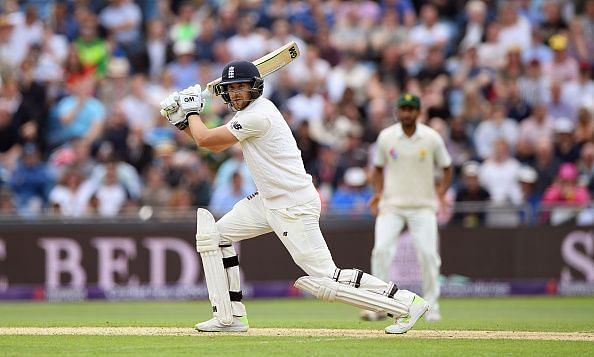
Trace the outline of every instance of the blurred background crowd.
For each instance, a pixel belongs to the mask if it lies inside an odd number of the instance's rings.
[[[453,206],[441,209],[441,223],[469,227],[482,225],[561,224],[565,222],[594,223],[594,212],[589,203],[594,192],[594,0],[470,0],[382,0],[378,1],[208,0],[2,0],[0,9],[0,215],[7,217],[116,217],[130,213],[149,218],[161,209],[174,217],[192,215],[191,207],[208,207],[218,216],[255,190],[238,147],[216,155],[200,149],[159,115],[158,104],[172,91],[197,83],[204,84],[217,77],[226,62],[236,59],[253,60],[290,41],[297,42],[303,54],[298,60],[265,80],[264,94],[280,108],[292,129],[307,168],[324,199],[324,215],[368,215],[367,201],[372,192],[366,179],[378,131],[394,123],[394,101],[405,90],[421,96],[421,121],[439,131],[453,159],[456,179],[449,194]],[[202,118],[212,127],[224,123],[232,114],[218,98],[208,102]]]

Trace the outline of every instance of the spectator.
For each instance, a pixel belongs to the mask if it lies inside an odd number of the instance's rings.
[[[319,154],[316,160],[312,165],[310,173],[314,180],[318,184],[319,190],[324,198],[329,201],[331,198],[333,193],[341,182],[346,169],[341,162],[338,161],[338,155],[335,150],[328,146],[320,146]]]
[[[173,47],[173,52],[176,58],[166,66],[167,70],[172,74],[175,88],[181,89],[200,82],[199,68],[198,63],[194,60],[195,52],[195,45],[193,42],[185,41],[177,41]]]
[[[554,153],[554,147],[553,142],[550,138],[542,137],[538,139],[535,145],[534,156],[534,160],[530,164],[537,172],[537,180],[534,188],[536,193],[541,196],[549,185],[553,182],[561,163]]]
[[[237,22],[238,29],[237,33],[230,37],[227,42],[231,57],[238,60],[252,60],[260,57],[266,53],[266,39],[258,32],[254,30],[254,19],[248,15],[245,15],[238,19],[238,24]]]
[[[55,114],[50,120],[48,138],[48,142],[51,147],[56,147],[65,143],[77,137],[81,137],[91,142],[95,141],[101,133],[104,124],[105,116],[105,105],[96,98],[92,96],[95,89],[95,81],[92,77],[87,77],[78,81],[75,85],[72,95],[64,97],[57,103],[53,109]]]
[[[585,187],[578,185],[577,179],[578,173],[576,166],[572,163],[565,163],[560,166],[557,178],[553,184],[546,190],[542,198],[542,205],[550,210],[550,224],[555,225],[562,224],[575,217],[579,208],[585,207],[591,198]]]
[[[126,57],[111,57],[108,63],[106,75],[104,79],[100,83],[98,94],[99,99],[108,107],[111,107],[117,105],[130,93],[130,63]]]
[[[548,42],[550,47],[554,50],[553,61],[543,64],[543,73],[546,79],[550,81],[555,81],[564,82],[577,80],[578,76],[578,63],[575,58],[568,55],[567,50],[567,42],[568,40],[566,36],[561,34],[556,34],[550,38]]]
[[[460,169],[465,162],[476,158],[476,155],[471,137],[468,135],[468,131],[462,118],[456,117],[451,120],[449,124],[449,132],[445,139],[446,147],[452,158],[452,163],[456,173],[460,171]]]
[[[572,81],[564,84],[561,90],[561,94],[562,102],[566,103],[573,108],[587,107],[594,111],[594,81],[592,78],[592,64],[585,62],[581,62],[579,65],[579,77],[576,81]]]
[[[126,193],[126,199],[137,200],[140,198],[141,190],[141,183],[140,178],[136,170],[128,163],[119,160],[114,154],[109,145],[105,145],[99,149],[98,157],[99,157],[101,163],[95,167],[90,177],[96,187],[103,183],[107,182],[107,185],[110,187],[116,184],[122,185],[122,186]],[[116,178],[107,177],[108,173],[110,175],[114,174],[109,170],[115,170]],[[119,191],[119,189],[113,189],[109,188],[108,191]],[[114,208],[109,208],[110,212]]]
[[[154,151],[152,146],[145,142],[141,128],[132,128],[129,132],[126,139],[126,148],[123,157],[124,161],[133,166],[137,172],[143,174],[154,158]],[[161,144],[160,141],[157,146]]]
[[[214,50],[217,43],[222,43],[219,38],[217,34],[217,23],[215,18],[207,17],[202,20],[201,29],[195,42],[197,51],[197,59],[201,62],[206,62],[215,63],[215,55]]]
[[[160,19],[152,19],[146,23],[146,39],[139,50],[135,55],[130,57],[131,66],[135,73],[144,73],[151,82],[158,82],[165,67],[173,58],[172,47],[167,38],[165,23]]]
[[[252,179],[245,161],[243,155],[240,145],[233,145],[230,149],[231,156],[220,165],[213,183],[213,190],[216,190],[220,187],[229,185],[232,181],[232,177],[235,172],[237,172],[241,175],[242,185],[248,191],[253,192],[257,191],[255,185]]]
[[[533,147],[535,146],[537,141],[542,137],[545,137],[552,140],[554,132],[553,120],[547,113],[547,107],[542,103],[538,103],[534,108],[532,115],[521,122],[520,127],[519,141],[524,142]]]
[[[48,202],[48,196],[54,180],[46,164],[41,159],[38,148],[32,144],[28,144],[23,147],[23,154],[20,162],[12,174],[9,184],[13,194],[16,209],[19,214],[23,216],[36,216],[42,213]]]
[[[236,203],[255,192],[255,191],[245,185],[242,174],[238,171],[234,171],[231,176],[231,179],[225,184],[218,186],[213,192],[209,206],[209,211],[211,211],[214,216],[221,217],[231,209]]]
[[[551,48],[546,45],[547,42],[544,38],[542,29],[538,27],[533,27],[532,30],[531,43],[530,47],[523,49],[521,56],[523,64],[527,64],[533,61],[540,63],[550,63],[553,58],[553,52]]]
[[[465,23],[458,40],[459,45],[461,49],[466,49],[478,46],[485,34],[487,19],[487,8],[484,2],[479,0],[471,0],[466,3],[465,8]]]
[[[142,15],[140,7],[132,0],[111,0],[109,5],[102,10],[99,15],[99,20],[102,26],[108,30],[110,35],[114,38],[117,43],[123,47],[127,54],[132,54],[136,52],[141,39],[140,33],[142,20]]]
[[[517,141],[519,133],[519,129],[517,123],[513,120],[507,117],[504,103],[499,101],[493,104],[491,108],[491,112],[489,118],[479,124],[474,133],[474,142],[476,146],[478,155],[483,159],[486,159],[493,156],[495,147],[495,141],[501,138],[506,142],[508,148],[514,148]]]
[[[590,141],[594,139],[594,123],[593,119],[592,114],[586,107],[582,107],[578,110],[576,127],[574,131],[575,139],[578,144],[583,144]]]
[[[421,7],[420,14],[420,22],[410,30],[410,40],[415,48],[415,58],[418,60],[424,60],[430,47],[438,48],[444,51],[451,37],[451,33],[446,25],[440,21],[437,10],[434,4],[426,3]]]
[[[127,150],[127,139],[129,135],[130,129],[126,119],[125,113],[120,104],[118,104],[112,108],[111,112],[108,116],[102,137],[104,141],[109,142],[115,153],[118,157],[125,157]]]
[[[172,192],[170,188],[164,180],[162,173],[157,166],[152,166],[147,169],[146,175],[146,179],[143,186],[140,200],[142,204],[155,207],[166,207],[170,200]]]
[[[73,41],[73,45],[77,52],[83,67],[87,68],[88,67],[93,68],[97,77],[101,78],[106,74],[109,55],[109,50],[107,42],[98,36],[98,25],[95,15],[87,13],[82,20],[79,35],[80,36]]]
[[[490,194],[480,183],[478,177],[480,168],[480,164],[475,161],[468,161],[463,164],[461,171],[463,176],[461,187],[457,190],[455,200],[456,202],[455,213],[452,219],[452,223],[468,228],[475,228],[485,225],[485,218],[486,202],[490,201]],[[483,206],[474,207],[475,204]]]
[[[158,108],[152,100],[146,89],[147,88],[146,77],[142,74],[136,74],[131,78],[129,90],[129,94],[121,100],[121,108],[130,127],[140,127],[143,132],[148,132],[155,126],[155,122],[157,118]]]
[[[180,41],[194,42],[201,31],[200,22],[194,19],[194,6],[189,2],[183,2],[179,7],[177,13],[178,13],[174,23],[170,26],[169,35],[169,39],[174,43]]]
[[[115,161],[110,161],[104,165],[104,174],[99,182],[95,181],[93,200],[96,206],[97,213],[103,217],[114,217],[118,215],[128,203],[128,193],[122,182],[118,179],[119,173],[118,163]]]
[[[91,190],[92,188],[89,182],[85,183],[85,178],[80,170],[75,167],[70,167],[63,172],[57,185],[53,187],[49,194],[49,203],[51,209],[63,217],[82,217],[89,214],[90,206],[90,200],[93,193]]]
[[[360,167],[350,167],[345,172],[343,178],[343,182],[332,196],[329,206],[331,212],[342,215],[353,216],[369,216],[371,213],[367,203],[373,195],[373,191],[367,183],[367,175],[364,169]]]
[[[211,200],[212,192],[212,178],[214,174],[211,169],[206,165],[200,164],[196,164],[187,169],[188,173],[185,177],[185,184],[187,185],[187,189],[190,193],[191,199],[191,205],[195,207],[200,207],[204,208],[208,206]]]
[[[14,209],[12,201],[12,196],[10,190],[6,188],[1,188],[0,186],[0,216],[5,215],[9,215],[13,214]]]
[[[584,52],[589,56],[584,60],[589,60],[590,63],[594,63],[594,0],[585,0],[583,3],[583,13],[575,20],[581,25],[583,32],[584,39],[583,41],[586,47]]]
[[[477,47],[478,65],[497,71],[501,69],[505,64],[505,56],[507,49],[501,44],[499,40],[501,29],[501,25],[495,21],[487,25],[485,40]]]
[[[566,31],[568,28],[567,22],[563,19],[562,14],[561,4],[556,1],[547,0],[543,2],[542,7],[543,19],[539,25],[542,30],[543,35],[545,42],[549,41],[551,37],[558,33]]]
[[[1,100],[5,98],[0,97],[0,166],[10,170],[14,169],[21,152],[22,141],[19,133],[19,129],[15,122],[12,119],[11,109],[7,102]]]
[[[288,99],[287,103],[287,107],[294,119],[293,128],[297,127],[302,121],[316,122],[322,120],[325,101],[324,97],[320,93],[317,81],[311,79],[304,83],[301,94],[300,92],[295,96]]]
[[[538,223],[538,216],[540,208],[540,203],[541,197],[535,190],[535,186],[538,176],[537,172],[530,166],[525,165],[520,168],[518,175],[518,180],[521,186],[523,202],[523,206],[520,212],[520,222],[529,225],[534,225]]]
[[[309,170],[312,164],[318,155],[319,148],[320,144],[315,140],[314,140],[310,134],[310,123],[304,120],[299,127],[293,133],[298,147],[301,153],[302,160],[303,160],[306,171],[310,171]]]
[[[15,25],[15,18],[5,14],[0,14],[0,68],[3,72],[13,70],[19,67],[28,52],[28,43],[19,39],[18,34],[18,29]]]
[[[590,193],[594,193],[594,143],[588,142],[582,146],[580,154],[580,158],[576,164],[579,174],[579,179],[578,181],[580,185],[587,187]]]
[[[547,92],[549,85],[546,79],[542,76],[541,69],[541,62],[537,59],[533,59],[526,65],[525,73],[518,78],[518,83],[521,96],[529,105],[534,106],[544,101],[547,96]]]
[[[494,148],[493,155],[481,164],[479,172],[479,181],[489,193],[492,202],[503,205],[519,205],[521,202],[521,195],[520,188],[517,182],[517,178],[520,165],[516,159],[510,156],[509,146],[504,139],[500,138],[494,141]]]
[[[567,118],[558,118],[554,124],[555,134],[555,155],[562,163],[567,162],[575,163],[579,156],[581,145],[576,142],[574,132],[575,127],[571,120]]]
[[[551,116],[556,121],[561,118],[566,118],[575,123],[576,119],[575,117],[576,109],[568,103],[564,101],[561,95],[562,91],[562,83],[558,82],[552,82],[549,88],[550,90],[550,95],[548,96],[547,107],[547,111]]]
[[[346,52],[343,57],[340,63],[332,69],[329,75],[326,79],[326,85],[329,100],[336,102],[339,102],[347,88],[351,88],[355,94],[356,103],[361,103],[364,96],[365,96],[366,86],[371,77],[371,72],[368,67],[359,62],[357,56],[351,52]]]
[[[518,13],[518,4],[514,1],[504,1],[499,8],[498,18],[501,28],[498,38],[498,42],[505,52],[513,48],[517,48],[523,50],[529,47],[531,42],[531,24],[524,16]]]

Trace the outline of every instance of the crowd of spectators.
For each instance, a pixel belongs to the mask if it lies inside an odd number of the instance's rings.
[[[94,214],[109,217],[146,207],[168,207],[175,212],[188,212],[192,206],[210,207],[218,216],[255,189],[238,149],[216,154],[201,150],[159,116],[158,103],[172,91],[217,78],[224,64],[233,59],[253,60],[291,40],[297,42],[303,54],[293,64],[265,79],[264,94],[280,108],[294,133],[307,169],[321,193],[325,211],[349,215],[370,214],[365,203],[371,192],[365,175],[379,130],[394,123],[394,102],[404,90],[420,95],[422,103],[420,120],[440,132],[452,157],[456,178],[450,194],[455,203],[451,223],[470,227],[482,224],[560,224],[579,217],[576,212],[586,212],[594,189],[594,0],[470,0],[356,0],[352,1],[234,0],[143,0],[5,0],[1,2],[0,33],[0,214],[15,212],[26,218],[52,214],[75,218]],[[209,101],[202,116],[208,125],[220,125],[233,114],[218,100]],[[516,212],[496,208],[523,207]],[[480,207],[465,206],[467,202],[484,204]]]

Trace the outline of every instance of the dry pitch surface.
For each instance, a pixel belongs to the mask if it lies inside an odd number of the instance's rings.
[[[331,329],[258,328],[252,328],[246,333],[225,333],[224,335],[259,336],[302,336],[325,337],[365,337],[412,338],[449,339],[503,339],[526,340],[575,341],[594,341],[594,333],[570,332],[537,332],[515,331],[472,331],[450,330],[412,330],[403,335],[387,335],[381,330]],[[30,327],[2,327],[0,331],[0,335],[118,335],[141,336],[212,336],[218,333],[200,333],[190,328],[160,327],[50,327],[46,328]]]

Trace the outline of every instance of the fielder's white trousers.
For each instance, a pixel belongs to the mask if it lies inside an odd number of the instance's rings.
[[[438,309],[438,299],[440,295],[440,288],[438,280],[441,260],[438,250],[438,234],[436,213],[433,209],[427,208],[401,209],[393,208],[382,210],[375,220],[375,242],[371,259],[371,274],[385,281],[389,281],[392,264],[396,254],[399,237],[406,223],[413,240],[418,260],[421,266],[423,285],[423,296],[433,309]]]

